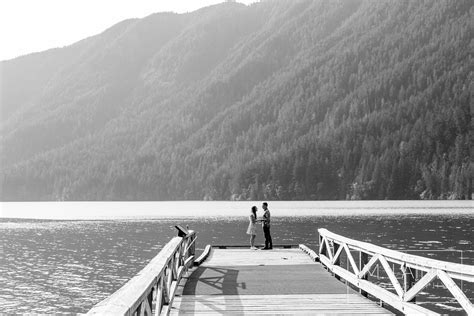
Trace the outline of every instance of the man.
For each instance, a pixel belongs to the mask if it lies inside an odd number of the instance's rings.
[[[262,250],[267,250],[272,249],[272,240],[270,232],[270,225],[271,219],[270,212],[268,208],[268,204],[269,203],[265,202],[261,205],[264,211],[263,217],[262,224],[265,240],[265,246]]]

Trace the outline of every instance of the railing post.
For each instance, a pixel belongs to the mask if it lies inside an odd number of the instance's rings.
[[[151,315],[152,311],[154,295],[154,290],[152,290],[148,295],[144,302],[145,302],[146,306],[146,310],[148,315]]]
[[[156,298],[155,309],[155,315],[159,315],[161,312],[163,304],[165,299],[164,283],[164,278],[165,277],[161,276],[157,284]]]
[[[333,242],[334,246],[334,252],[333,250],[334,255],[336,255],[338,251],[338,250],[341,245],[335,242]],[[333,265],[338,266],[340,265],[340,256],[334,261]],[[336,273],[335,278],[338,280],[340,280],[340,275],[339,277]]]
[[[188,237],[186,248],[187,246],[187,257],[189,257],[195,255],[195,240],[196,236],[194,234]]]
[[[413,274],[413,270],[410,268],[405,266],[405,264],[404,263],[401,267],[401,269],[403,273],[403,281],[404,293],[405,293],[414,285],[415,281],[414,275]],[[409,302],[416,302],[416,296],[412,298]]]
[[[196,240],[196,235],[193,235],[192,241],[191,239],[192,244],[189,250],[190,251],[189,255],[191,256],[195,255],[195,249],[196,243],[195,238]]]
[[[323,237],[320,233],[319,236],[319,249],[321,249],[319,253],[319,255],[323,254],[326,255],[326,254],[323,247]]]
[[[359,270],[362,271],[362,270],[368,262],[368,254],[365,253],[361,251],[359,251]],[[363,289],[359,289],[360,294],[365,297],[369,296],[367,292],[362,290]],[[366,273],[361,279],[366,280],[368,280],[368,274],[370,273]]]

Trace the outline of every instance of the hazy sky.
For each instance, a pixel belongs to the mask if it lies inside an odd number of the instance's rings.
[[[0,60],[10,59],[25,54],[68,45],[89,36],[97,34],[116,23],[128,18],[143,17],[155,12],[172,11],[179,13],[193,11],[201,7],[223,2],[223,0],[0,0]],[[239,0],[239,2],[248,4],[256,0]]]

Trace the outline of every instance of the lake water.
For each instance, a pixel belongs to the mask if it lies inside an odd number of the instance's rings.
[[[248,244],[245,233],[248,223],[247,216],[252,205],[261,206],[259,202],[48,202],[44,203],[0,203],[0,313],[49,313],[62,312],[81,313],[112,293],[145,266],[176,233],[175,224],[187,225],[198,232],[198,251],[208,244]],[[345,202],[269,202],[273,217],[272,234],[274,243],[307,244],[310,248],[317,249],[318,236],[317,229],[324,228],[347,237],[372,243],[389,248],[437,259],[474,265],[473,201],[377,201]],[[417,300],[421,304],[440,312],[452,314],[463,313],[439,282],[429,286]],[[473,285],[463,282],[463,289],[472,302],[474,298]],[[263,235],[258,235],[256,243],[263,243]]]

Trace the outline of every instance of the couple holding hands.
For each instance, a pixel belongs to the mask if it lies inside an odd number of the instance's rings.
[[[268,208],[268,202],[263,202],[262,206],[264,213],[261,219],[257,219],[257,210],[258,210],[256,206],[252,206],[251,213],[249,217],[249,222],[250,220],[249,226],[247,230],[247,234],[250,235],[250,249],[254,250],[258,250],[260,248],[255,247],[256,229],[256,224],[261,221],[265,239],[265,247],[261,250],[268,250],[272,249],[272,239],[270,233],[270,212]]]

